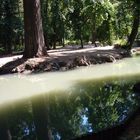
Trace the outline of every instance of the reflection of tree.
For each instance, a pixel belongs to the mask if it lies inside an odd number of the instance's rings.
[[[72,96],[74,95],[70,93],[65,94],[67,93],[60,92],[62,93],[57,93],[50,96],[49,100],[50,112],[51,125],[53,130],[55,134],[55,135],[59,135],[62,139],[68,139],[76,136],[80,134],[84,131],[86,132],[86,127],[82,126],[82,120],[83,108],[80,102],[76,96]]]
[[[45,100],[45,98],[42,94],[32,99],[31,100],[32,105],[33,117],[34,122],[36,131],[37,139],[40,140],[50,140],[51,138],[50,133],[49,135],[48,119],[48,113],[50,112],[48,112]]]
[[[132,84],[121,83],[121,84],[114,81],[110,84],[104,83],[100,84],[96,84],[91,82],[87,83],[82,83],[79,88],[81,88],[81,94],[83,94],[83,98],[82,102],[84,107],[87,108],[87,115],[89,123],[93,124],[92,125],[92,128],[94,132],[98,131],[104,128],[107,128],[120,122],[123,121],[133,108],[135,105],[136,107],[136,99],[132,93]]]
[[[120,83],[115,81],[111,83],[107,83],[103,82],[99,84],[96,84],[90,81],[88,82],[80,83],[75,89],[71,89],[67,91],[67,94],[62,92],[54,93],[51,94],[49,98],[50,118],[51,126],[54,131],[55,135],[59,135],[62,139],[67,139],[72,137],[73,136],[77,136],[87,132],[94,131],[94,132],[99,131],[105,128],[107,128],[122,122],[127,116],[134,107],[137,106],[138,101],[136,101],[137,97],[135,97],[133,93],[132,95],[132,90],[133,84],[128,84],[124,82]],[[87,120],[84,125],[84,117],[88,119]]]
[[[33,120],[32,113],[31,102],[27,100],[23,100],[25,101],[20,101],[17,103],[13,103],[8,106],[10,106],[8,112],[8,121],[10,128],[10,129],[12,136],[12,140],[17,140],[21,139],[21,140],[25,138],[30,138],[28,139],[33,140],[35,136],[35,129],[34,125],[32,121]]]
[[[2,108],[0,111],[1,111],[0,114],[0,139],[3,140],[11,140],[11,133],[9,127],[8,121],[7,110],[6,112],[5,108]]]
[[[70,139],[79,136],[88,132],[96,132],[106,128],[110,127],[119,123],[123,121],[132,109],[138,105],[138,101],[137,97],[132,93],[133,83],[128,83],[116,81],[112,81],[111,83],[101,82],[97,82],[87,81],[85,82],[79,82],[75,88],[74,87],[66,90],[67,91],[59,91],[44,95],[40,95],[30,100],[32,101],[23,101],[19,104],[12,104],[10,112],[8,116],[9,120],[8,121],[13,140],[17,140],[27,138],[31,140],[35,140],[35,135],[37,135],[38,140],[43,139],[44,135],[48,139],[56,140],[61,139],[65,140],[66,139]]]

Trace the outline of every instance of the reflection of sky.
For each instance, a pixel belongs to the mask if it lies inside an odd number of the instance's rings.
[[[124,121],[127,117],[126,115],[122,115],[119,121],[120,123]]]
[[[93,132],[93,130],[91,126],[93,125],[90,123],[89,123],[87,115],[86,115],[88,111],[88,108],[85,108],[84,111],[83,115],[81,116],[82,120],[82,124],[81,124],[84,129],[85,127],[87,133],[88,132]]]
[[[85,115],[83,115],[82,118],[82,125],[86,127],[87,128],[87,132],[93,132],[93,129],[92,131],[91,125],[88,121],[88,117]]]
[[[57,132],[56,137],[55,139],[60,140],[61,140],[61,137]]]

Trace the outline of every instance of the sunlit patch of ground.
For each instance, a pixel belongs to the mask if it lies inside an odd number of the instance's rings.
[[[21,55],[16,55],[18,56],[0,58],[0,74],[15,73],[34,73],[50,71],[64,71],[76,68],[82,66],[88,66],[94,64],[100,64],[110,62],[116,62],[116,60],[121,59],[125,57],[128,57],[129,55],[127,51],[122,49],[113,49],[113,47],[112,46],[100,47],[84,46],[84,49],[77,49],[78,47],[73,49],[71,46],[67,46],[67,47],[59,49],[51,50],[48,51],[49,56],[45,57],[28,59],[23,59]]]
[[[94,47],[90,45],[86,45],[85,44],[84,49],[79,49],[78,50],[79,46],[67,46],[64,48],[59,49],[51,50],[48,51],[48,54],[53,57],[54,56],[63,56],[64,54],[64,53],[68,55],[69,54],[79,53],[84,52],[92,51],[94,52],[98,50],[112,50],[113,48],[113,46],[99,47]],[[12,56],[4,57],[0,58],[0,67],[5,64],[11,61],[15,61],[14,60],[22,57],[22,55],[14,55],[16,56]]]

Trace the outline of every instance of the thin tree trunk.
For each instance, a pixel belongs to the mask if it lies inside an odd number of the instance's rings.
[[[63,33],[62,42],[62,46],[65,47],[65,30],[64,21],[62,21],[63,25]]]
[[[43,13],[41,13],[42,15],[42,19],[44,31],[44,35],[45,45],[47,48],[47,50],[50,50],[49,46],[48,33],[48,24],[47,26],[48,20],[48,0],[44,0],[42,1],[41,2],[41,9],[42,7],[41,11]]]
[[[96,46],[96,42],[95,44],[96,40],[96,13],[95,10],[93,15],[94,21],[92,27],[92,41],[91,39],[92,43],[93,44]],[[96,9],[96,5],[94,8]]]
[[[83,38],[82,38],[82,35],[80,35],[81,48],[83,49],[84,46],[83,46]],[[80,33],[81,34],[81,33]]]
[[[46,17],[46,22],[45,22],[47,30],[46,29],[45,38],[45,44],[47,48],[47,50],[50,50],[48,36],[48,27],[47,29],[48,25],[47,27],[48,17],[48,0],[46,0],[45,9],[45,11],[46,15],[45,13]]]
[[[65,39],[63,35],[62,42],[62,46],[64,49],[65,45]]]
[[[12,140],[12,138],[8,125],[7,119],[7,115],[6,111],[0,110],[1,111],[0,114],[0,140]]]
[[[12,10],[10,6],[12,4],[8,2],[10,1],[6,1],[5,4],[5,11],[6,11],[4,19],[5,21],[5,34],[6,32],[5,41],[5,53],[7,54],[11,54],[12,52],[12,39],[13,31],[12,27],[13,23],[12,19],[14,15],[11,10]]]
[[[95,29],[92,33],[92,44],[96,45],[94,46],[97,47],[96,42],[96,32]]]
[[[47,54],[46,49],[45,43],[44,40],[43,32],[42,21],[40,7],[40,0],[23,0],[24,6],[24,20],[25,36],[25,46],[24,57],[28,58],[35,57],[39,57],[43,56]]]
[[[56,33],[53,37],[53,49],[56,49]]]
[[[47,50],[50,50],[49,44],[48,35],[47,33],[44,34],[45,44],[47,48]]]
[[[137,35],[140,21],[140,11],[138,6],[134,13],[134,18],[133,23],[132,30],[128,39],[127,46],[128,49],[132,49],[131,48],[134,42]]]

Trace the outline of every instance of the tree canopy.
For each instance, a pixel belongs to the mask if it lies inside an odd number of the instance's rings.
[[[39,23],[43,25],[43,32],[45,45],[42,45],[49,49],[54,49],[58,46],[63,46],[69,44],[81,44],[81,48],[85,44],[91,42],[96,45],[96,41],[98,41],[104,45],[113,44],[117,43],[128,46],[130,49],[135,39],[139,34],[139,10],[139,1],[137,0],[131,1],[133,0],[126,0],[122,1],[118,0],[102,0],[98,1],[84,0],[79,1],[67,0],[64,1],[60,0],[42,0],[39,5],[41,6],[41,10],[42,20],[39,19]],[[28,32],[26,28],[25,28],[27,24],[23,23],[24,18],[23,13],[27,14],[26,12],[28,5],[24,5],[25,9],[23,11],[23,1],[19,0],[0,0],[0,53],[8,54],[18,50],[24,50],[24,46],[30,46],[32,45],[27,45],[26,36],[25,38],[24,33]],[[29,15],[35,12],[29,12],[27,15],[28,18],[33,16],[35,14]],[[30,18],[32,25],[34,24],[33,18]],[[26,49],[27,51],[28,47],[25,47]],[[33,35],[28,35],[33,37]],[[33,44],[34,42],[30,43]]]

